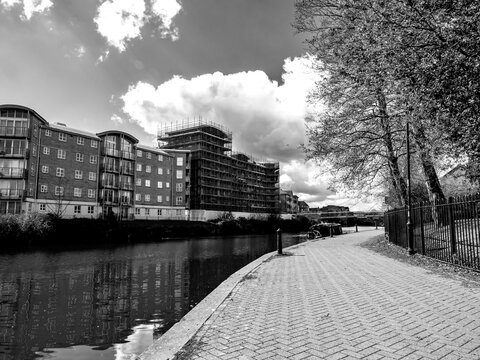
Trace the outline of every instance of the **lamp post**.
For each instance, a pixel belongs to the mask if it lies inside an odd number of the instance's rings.
[[[407,228],[407,235],[408,251],[409,255],[413,255],[415,253],[414,246],[413,232],[413,228],[411,220],[412,209],[411,192],[411,175],[410,156],[410,152],[409,129],[409,123],[407,120],[406,129],[406,136],[407,158],[407,200],[408,204],[407,213],[407,220],[406,224]]]

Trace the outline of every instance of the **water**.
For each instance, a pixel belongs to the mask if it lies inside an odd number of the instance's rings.
[[[173,241],[151,244],[142,244],[111,249],[99,249],[86,251],[40,252],[10,255],[0,255],[0,360],[56,359],[69,360],[132,360],[145,349],[231,274],[258,257],[276,249],[276,237],[260,236],[237,236]],[[284,236],[284,247],[301,242],[299,237]]]

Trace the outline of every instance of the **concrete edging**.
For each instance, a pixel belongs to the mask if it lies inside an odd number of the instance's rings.
[[[216,310],[224,301],[243,278],[258,267],[267,260],[276,255],[277,250],[263,255],[245,266],[230,276],[225,280],[190,311],[179,321],[144,351],[137,359],[140,360],[172,360],[174,357],[197,332]],[[307,242],[303,242],[286,248],[284,250],[300,246]]]

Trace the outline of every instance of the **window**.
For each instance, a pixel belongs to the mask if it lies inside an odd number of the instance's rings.
[[[43,154],[48,155],[50,154],[50,148],[45,146],[43,148]]]
[[[135,201],[141,201],[141,194],[135,194]]]
[[[182,210],[181,209],[177,209],[176,211],[176,215],[179,216],[183,215],[182,214]]]
[[[66,151],[62,149],[58,149],[57,154],[57,158],[60,159],[66,159]]]
[[[162,181],[158,181],[157,184],[157,188],[163,188],[163,182]]]
[[[178,192],[182,192],[183,190],[183,184],[181,183],[177,183],[176,186],[176,191]]]
[[[95,190],[93,189],[88,189],[88,198],[95,198]]]
[[[157,195],[157,202],[161,203],[163,200],[162,195]]]
[[[137,178],[136,181],[136,186],[141,186],[141,182],[142,182],[141,178]]]
[[[97,156],[95,155],[90,155],[90,163],[92,164],[96,164],[97,162]]]
[[[145,215],[149,216],[150,214],[150,209],[146,208],[145,211]]]
[[[165,198],[166,202],[168,202],[170,201],[170,196],[168,195],[166,195],[166,200]]]
[[[84,154],[80,153],[76,153],[76,161],[79,162],[83,162],[84,160]]]
[[[32,163],[30,170],[32,177],[35,173],[35,167]]]
[[[177,166],[183,166],[183,159],[184,161],[183,157],[177,157],[176,162],[177,160]]]
[[[74,208],[74,214],[80,214],[81,212],[81,206],[79,205],[75,205]]]
[[[34,125],[33,128],[33,134],[36,138],[38,133],[38,129],[37,125]]]
[[[183,170],[177,170],[176,173],[176,178],[178,179],[182,179],[183,177]]]
[[[166,188],[170,188],[170,183],[168,182],[164,183],[166,184]]]
[[[50,137],[51,135],[51,130],[47,129],[45,131],[45,136]],[[43,205],[45,205],[44,203]]]
[[[36,156],[36,147],[33,147],[32,150],[32,156]]]
[[[141,211],[140,213],[140,208],[135,208],[135,215],[140,215]]]
[[[142,171],[142,164],[137,164],[136,167],[137,172],[138,171]]]
[[[138,150],[137,148],[137,157],[142,157],[142,150]]]
[[[151,166],[150,165],[146,165],[145,171],[148,173],[151,173]]]
[[[39,209],[41,210],[39,211],[45,212],[46,210],[46,204],[40,204]]]
[[[63,196],[64,192],[64,188],[61,186],[55,186],[55,195],[58,196]]]
[[[81,197],[82,195],[82,189],[80,188],[74,188],[74,197]]]
[[[168,168],[166,169],[167,175],[170,175],[170,169]]]
[[[42,184],[40,188],[41,193],[47,193],[48,191],[48,185],[46,185]]]
[[[64,177],[65,175],[65,169],[63,168],[56,168],[56,176],[59,177]]]
[[[84,145],[84,138],[80,137],[77,137],[77,144],[80,145]]]
[[[48,173],[49,171],[49,166],[47,166],[43,165],[42,168],[42,173]]]
[[[158,160],[159,161],[163,161],[163,155],[158,154],[160,155],[157,156]]]
[[[157,171],[158,175],[163,175],[163,168],[159,167]]]
[[[157,214],[158,216],[162,215],[162,209],[157,209]]]
[[[181,196],[177,196],[176,199],[176,205],[182,205],[183,201],[183,197]]]
[[[75,170],[75,179],[83,179],[83,171],[79,170]]]
[[[67,140],[67,134],[63,133],[60,132],[59,135],[59,141],[66,142]]]
[[[145,200],[146,202],[150,202],[150,195],[149,194],[145,194]]]
[[[151,159],[151,153],[147,152],[146,153],[146,157],[147,159]]]
[[[89,180],[94,181],[96,180],[96,173],[94,172],[89,172]]]
[[[150,187],[150,180],[146,179],[145,182],[145,187]]]
[[[94,214],[94,206],[88,206],[87,209],[87,213],[90,214]]]
[[[98,142],[95,140],[91,140],[91,147],[93,148],[97,148],[98,146]]]

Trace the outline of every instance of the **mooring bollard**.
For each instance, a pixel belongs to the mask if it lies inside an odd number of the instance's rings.
[[[282,232],[280,228],[277,231],[277,252],[279,255],[283,254],[282,243]]]
[[[356,222],[355,226],[355,230],[356,228],[355,232],[358,232],[358,225]]]
[[[330,237],[333,237],[333,227],[334,226],[330,225]]]

